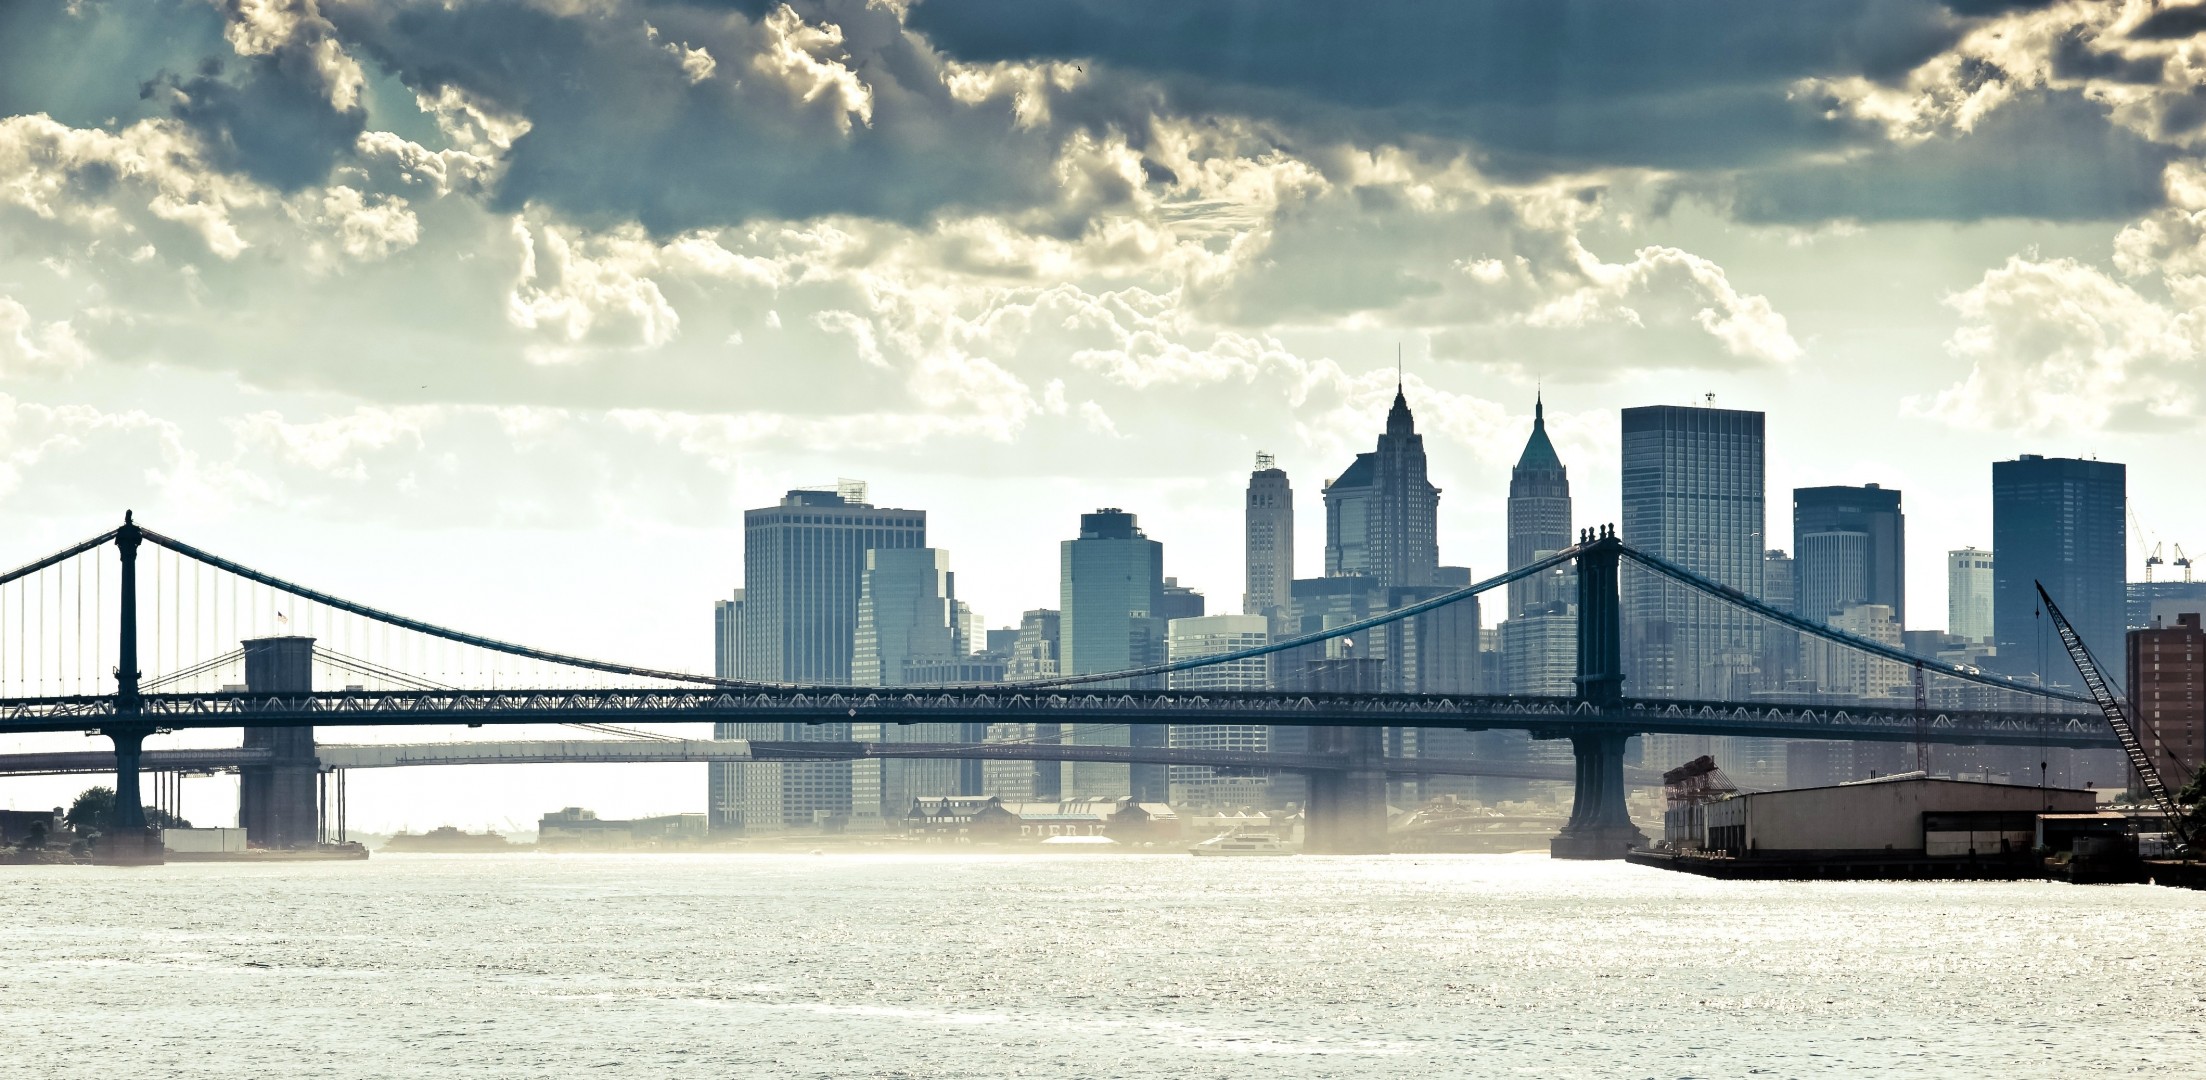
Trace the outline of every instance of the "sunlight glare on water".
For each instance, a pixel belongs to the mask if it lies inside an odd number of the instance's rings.
[[[1507,855],[1200,860],[1177,855],[382,856],[366,863],[5,868],[1,1071],[28,1077],[333,1075],[919,1077],[1296,1077],[1857,1075],[1874,1070],[1945,1076],[2193,1075],[2206,1050],[2196,944],[2206,940],[2201,894],[2147,886],[2086,888],[2047,883],[1738,883],[1625,866]]]

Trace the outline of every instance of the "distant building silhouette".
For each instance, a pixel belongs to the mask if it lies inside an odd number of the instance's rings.
[[[934,547],[866,551],[854,647],[853,683],[866,686],[898,686],[997,681],[1002,678],[1002,664],[981,662],[967,654],[963,606],[957,599],[948,553]],[[869,827],[894,818],[917,797],[978,794],[979,771],[952,759],[865,759],[851,763],[852,823]],[[981,741],[986,727],[957,722],[906,724],[851,723],[852,738],[859,741],[936,743]]]
[[[1567,472],[1545,430],[1543,399],[1536,397],[1533,429],[1511,475],[1507,508],[1507,569],[1515,570],[1573,544],[1571,495]],[[1506,617],[1510,618],[1545,609],[1559,601],[1574,603],[1575,597],[1564,594],[1562,575],[1542,576],[1509,584]]]
[[[1271,778],[1261,773],[1225,771],[1201,766],[1170,766],[1169,773],[1171,804],[1211,808],[1267,807],[1273,804]],[[1269,643],[1269,620],[1263,615],[1223,614],[1171,620],[1168,629],[1168,652],[1170,661],[1215,655]],[[1173,673],[1168,683],[1174,690],[1260,690],[1268,687],[1268,658],[1260,657]],[[1261,725],[1171,725],[1169,732],[1170,746],[1201,749],[1272,751],[1271,728]]]
[[[745,594],[743,589],[735,589],[730,600],[716,601],[714,607],[714,677],[724,679],[745,680],[743,660]],[[712,830],[740,830],[743,825],[743,798],[740,775],[745,766],[730,762],[708,763],[708,824]],[[756,725],[716,723],[713,729],[714,739],[743,738],[742,731]]]

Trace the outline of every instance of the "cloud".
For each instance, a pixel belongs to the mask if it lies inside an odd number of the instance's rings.
[[[40,323],[33,320],[25,306],[5,295],[0,295],[0,374],[12,377],[37,374],[65,373],[83,365],[91,359],[91,352],[67,320]]]
[[[1962,322],[1945,346],[1950,354],[1972,365],[1966,380],[1932,397],[1909,402],[1911,411],[1970,428],[2040,432],[2049,430],[2158,429],[2193,426],[2199,419],[2206,331],[2201,309],[2178,310],[2153,300],[2095,268],[2071,259],[2031,259],[2017,256],[1949,300]]]
[[[1755,223],[1811,223],[1833,219],[1974,221],[1999,217],[2047,220],[2117,220],[2136,216],[2161,203],[2160,176],[2177,151],[2107,122],[2104,110],[2073,93],[2026,92],[2023,100],[2002,105],[1963,129],[1936,136],[1890,143],[1838,163],[1802,163],[1746,172],[1737,179],[1730,206],[1737,218]]]

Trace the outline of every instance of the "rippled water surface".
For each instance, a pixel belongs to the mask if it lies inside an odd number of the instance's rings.
[[[1616,864],[1571,864],[1524,856],[1200,860],[1179,856],[512,856],[384,856],[363,864],[0,867],[0,1071],[25,1077],[218,1076],[1330,1077],[1859,1075],[1875,1070],[1942,1076],[2200,1075],[2206,1067],[2206,894],[2159,888],[1965,883],[1726,883]]]

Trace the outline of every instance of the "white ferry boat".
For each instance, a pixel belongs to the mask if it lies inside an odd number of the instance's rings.
[[[1272,834],[1249,832],[1234,832],[1220,835],[1193,845],[1189,850],[1191,854],[1199,856],[1283,856],[1296,854],[1284,839]]]

